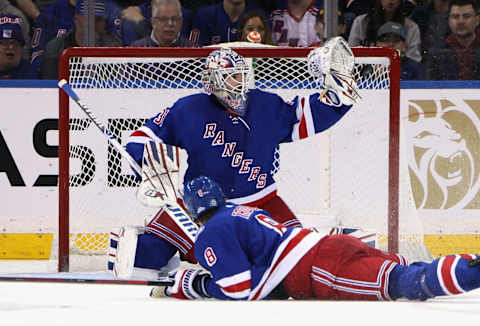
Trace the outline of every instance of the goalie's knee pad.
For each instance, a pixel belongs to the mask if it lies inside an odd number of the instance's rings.
[[[118,229],[118,232],[111,232],[110,237],[110,248],[108,264],[108,268],[116,277],[124,279],[138,279],[155,280],[161,277],[167,276],[169,271],[176,269],[179,264],[179,257],[174,255],[177,251],[176,248],[165,241],[150,234],[144,234],[144,227],[129,226]]]

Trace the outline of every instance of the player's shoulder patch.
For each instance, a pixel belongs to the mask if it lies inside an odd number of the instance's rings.
[[[256,209],[252,207],[244,206],[240,205],[236,207],[235,207],[232,212],[231,215],[237,217],[248,219]]]
[[[323,103],[324,103],[331,106],[340,107],[342,104],[341,100],[335,92],[329,89],[328,90],[320,95],[318,99],[319,100]]]

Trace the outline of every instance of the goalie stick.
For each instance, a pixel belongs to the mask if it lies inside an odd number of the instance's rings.
[[[108,141],[114,146],[129,163],[138,175],[142,175],[142,169],[140,166],[126,150],[115,138],[115,137],[97,117],[93,113],[89,107],[83,103],[78,95],[67,82],[64,78],[58,82],[58,86],[75,102],[104,135],[108,136]],[[193,243],[195,241],[196,233],[192,228],[193,223],[190,217],[186,214],[181,206],[175,201],[168,199],[165,202],[165,209],[169,211],[172,218],[190,239]],[[162,160],[165,160],[164,156]]]
[[[65,91],[65,92],[70,98],[76,102],[76,103],[105,136],[106,135],[113,146],[120,152],[123,157],[127,159],[129,163],[140,176],[142,173],[142,169],[138,164],[124,148],[115,138],[114,136],[105,126],[93,113],[84,103],[82,103],[79,97],[67,82],[67,81],[63,79],[58,82],[58,86]]]
[[[174,284],[173,280],[167,277],[161,278],[155,281],[139,280],[108,279],[98,279],[78,278],[70,277],[66,278],[56,277],[47,277],[25,276],[11,276],[5,275],[0,277],[0,282],[20,282],[43,283],[68,283],[93,284],[97,284],[124,285],[133,285],[156,286],[170,286]]]

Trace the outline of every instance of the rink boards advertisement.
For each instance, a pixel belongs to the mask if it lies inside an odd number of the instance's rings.
[[[413,200],[426,235],[435,247],[439,236],[452,238],[457,244],[455,251],[478,252],[480,244],[477,238],[480,227],[480,97],[476,89],[463,88],[423,89],[406,88],[401,90],[401,115],[404,145],[401,160],[407,161],[412,190]],[[48,258],[49,246],[58,229],[58,89],[49,87],[44,88],[4,87],[2,91],[2,109],[6,112],[0,124],[0,143],[2,155],[0,174],[0,184],[3,207],[1,215],[3,237],[0,243],[4,258],[12,258],[12,247],[22,244],[22,250],[16,251],[13,258],[17,258],[27,251],[32,255],[22,258]],[[93,182],[83,189],[92,194],[95,199],[80,203],[78,207],[71,208],[71,229],[108,232],[112,225],[143,224],[146,217],[154,213],[152,209],[139,206],[135,199],[135,189],[118,187],[114,191],[114,202]],[[175,95],[163,97],[160,105],[157,93],[145,92],[139,104],[138,97],[124,96],[120,102],[115,93],[97,98],[86,93],[81,94],[84,101],[93,105],[100,116],[108,111],[108,107],[114,105],[120,106],[120,115],[107,121],[114,124],[116,119],[137,119],[141,121],[154,115],[164,106],[172,105],[176,98],[193,92],[176,90]],[[100,180],[108,177],[110,167],[106,163],[106,157],[95,156],[96,172]],[[327,173],[317,170],[314,177],[320,182],[329,182]],[[72,104],[70,109],[78,119],[86,119],[82,112]],[[322,153],[319,157],[309,158],[310,153],[302,159],[313,162],[324,159],[329,153]],[[88,137],[104,137],[93,127],[88,130]],[[90,146],[95,154],[95,146],[107,147],[106,138]],[[320,201],[308,198],[301,205],[321,205]],[[125,161],[120,168],[125,175],[132,175],[128,165]],[[73,161],[72,170],[80,170],[83,163]],[[120,137],[124,142],[131,130],[125,130]],[[90,216],[91,220],[72,217],[76,214]],[[318,194],[318,198],[327,198],[330,194],[326,192]],[[314,193],[307,182],[305,193]],[[445,249],[436,249],[439,253],[446,254]],[[12,237],[19,234],[24,238]]]

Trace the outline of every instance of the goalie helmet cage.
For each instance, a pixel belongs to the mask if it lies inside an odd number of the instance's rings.
[[[134,194],[136,184],[127,164],[111,146],[107,145],[107,139],[94,128],[80,109],[74,107],[66,94],[60,90],[59,97],[59,205],[58,246],[58,271],[69,271],[72,255],[105,255],[109,229],[128,224],[142,224],[146,218],[154,214],[150,209],[139,207]],[[59,77],[68,81],[97,116],[105,115],[104,123],[120,141],[163,108],[171,105],[177,98],[200,91],[198,74],[202,69],[203,59],[215,48],[69,48],[61,55],[59,66]],[[314,167],[307,175],[321,175],[322,190],[302,185],[287,186],[284,194],[279,183],[279,192],[298,215],[288,193],[300,193],[297,197],[307,197],[301,190],[313,194],[312,204],[320,202],[336,213],[309,211],[306,216],[332,215],[341,224],[352,226],[344,219],[360,209],[343,209],[340,201],[352,201],[351,195],[371,192],[371,198],[381,205],[381,217],[375,217],[387,226],[389,230],[377,231],[388,235],[388,251],[399,252],[399,242],[400,100],[400,62],[397,52],[386,48],[352,48],[356,58],[355,73],[364,96],[373,100],[367,104],[357,104],[354,110],[361,113],[375,107],[376,112],[387,112],[371,125],[347,137],[329,136],[328,143],[345,138],[345,142],[331,147],[320,155],[334,160],[338,152],[344,152],[337,161],[345,160],[342,165],[351,165],[350,171],[357,169],[352,158],[347,155],[357,150],[353,140],[366,138],[383,124],[385,136],[375,136],[385,143],[385,149],[376,160],[383,162],[381,167],[372,166],[373,173],[386,180],[381,190],[371,191],[377,186],[365,185],[358,189],[350,189],[352,181],[349,176],[342,177],[345,171],[334,173],[335,168]],[[304,91],[308,94],[316,89],[306,67],[306,57],[311,49],[269,47],[265,48],[233,48],[248,59],[254,70],[255,87],[279,92],[281,96],[289,98]],[[332,196],[333,181],[346,179],[349,195]],[[318,145],[309,145],[309,140],[303,140],[308,147],[302,154],[308,162],[317,160],[304,153],[312,148],[318,156]],[[343,124],[352,111],[332,129],[340,131],[354,129]],[[374,150],[377,144],[363,144],[364,157],[374,156],[364,148]],[[310,176],[298,178],[287,169],[285,179],[312,180]],[[416,220],[414,233],[423,237],[423,230],[418,230],[420,224]],[[132,207],[134,218],[122,208],[124,204]],[[360,197],[358,207],[371,206]],[[317,189],[326,193],[321,200],[317,200]],[[381,92],[365,96],[369,88]],[[354,179],[362,178],[364,173],[357,171]],[[281,154],[282,166],[290,164]],[[375,221],[367,224],[369,230],[375,227]],[[97,154],[96,147],[103,149],[105,154]],[[125,188],[129,189],[127,196],[119,191]],[[107,200],[108,195],[114,198],[112,203]],[[100,241],[102,249],[94,248]],[[104,184],[99,188],[91,184]],[[102,229],[95,225],[106,225]],[[364,175],[368,180],[374,177]],[[367,113],[371,117],[378,115]]]

